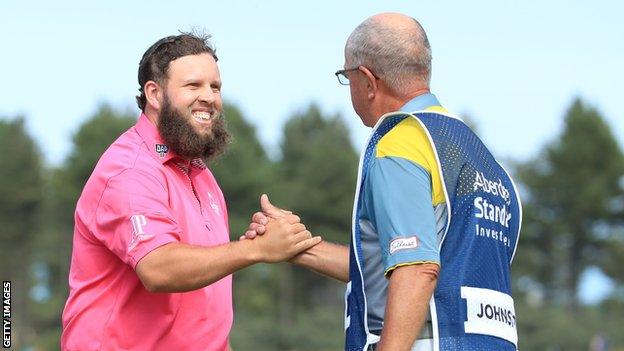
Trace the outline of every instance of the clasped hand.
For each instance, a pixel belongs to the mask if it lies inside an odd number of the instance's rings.
[[[268,262],[275,262],[286,261],[316,245],[322,241],[321,236],[313,236],[300,221],[299,217],[290,211],[283,210],[271,204],[266,194],[263,194],[260,199],[260,203],[262,211],[254,213],[252,220],[247,231],[240,238],[239,240],[254,239],[260,247],[260,250],[263,254],[263,261]]]

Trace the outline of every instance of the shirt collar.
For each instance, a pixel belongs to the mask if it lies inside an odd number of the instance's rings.
[[[419,95],[413,98],[401,107],[401,111],[410,112],[425,110],[428,108],[435,106],[441,106],[438,100],[434,94],[428,93],[424,93],[426,94]]]
[[[175,158],[175,162],[187,175],[190,171],[191,167],[201,170],[208,168],[201,158],[196,158],[189,161],[178,155],[165,144],[160,135],[158,129],[146,115],[142,113],[135,126],[136,131],[146,144],[149,149],[151,154],[163,164]]]
[[[200,158],[196,158],[189,161],[180,157],[176,157],[173,162],[174,162],[176,166],[186,174],[188,175],[192,172],[191,171],[193,168],[201,171],[202,170],[207,168],[207,167],[204,161]]]

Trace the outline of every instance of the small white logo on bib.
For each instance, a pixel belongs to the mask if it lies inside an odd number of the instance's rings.
[[[516,319],[513,298],[509,295],[494,290],[461,286],[461,297],[466,300],[467,308],[467,321],[464,322],[465,333],[488,335],[498,337],[506,340],[517,346],[518,340],[516,326]]]
[[[390,254],[392,254],[397,251],[401,250],[410,249],[414,249],[418,247],[418,240],[416,236],[412,236],[410,237],[396,238],[390,242],[389,250]]]

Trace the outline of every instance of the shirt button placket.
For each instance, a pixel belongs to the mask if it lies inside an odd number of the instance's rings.
[[[198,196],[190,175],[190,165],[188,170],[185,169],[185,168],[178,164],[176,164],[180,170],[184,173],[188,182],[190,190],[192,193],[199,207],[200,213],[202,217],[204,220],[205,225],[208,230],[212,230],[205,215],[204,210],[204,209]]]

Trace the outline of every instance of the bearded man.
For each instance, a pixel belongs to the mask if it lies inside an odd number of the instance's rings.
[[[231,291],[231,273],[255,263],[284,261],[317,244],[321,238],[312,236],[293,214],[265,222],[259,229],[266,233],[256,240],[230,241],[226,203],[217,182],[205,164],[223,151],[229,138],[222,114],[221,82],[215,50],[206,37],[185,33],[161,39],[147,50],[140,61],[138,75],[140,91],[137,101],[142,112],[136,124],[117,139],[102,156],[85,186],[76,206],[72,258],[69,278],[70,292],[63,314],[63,333],[60,347],[65,350],[230,350],[228,338],[233,318]],[[262,201],[267,207],[268,199],[264,196]]]

